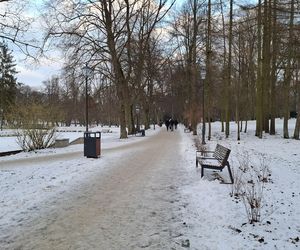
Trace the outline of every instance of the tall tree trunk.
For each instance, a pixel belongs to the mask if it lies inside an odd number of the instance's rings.
[[[226,82],[227,79],[226,74],[227,70],[225,70],[227,67],[226,62],[227,58],[226,41],[226,34],[225,21],[223,8],[223,4],[222,0],[220,0],[220,5],[222,20],[223,46],[223,66],[222,81],[222,85],[223,91],[225,94],[227,85]],[[224,123],[225,119],[224,119],[226,116],[224,107],[225,105],[226,99],[225,95],[221,95],[221,132],[225,132],[225,128]]]
[[[294,135],[293,138],[299,140],[300,123],[300,108],[298,108],[298,113],[295,127],[294,131]]]
[[[192,110],[192,123],[193,135],[197,135],[197,122],[198,124],[197,117],[197,94],[196,96],[197,90],[197,39],[198,30],[197,11],[197,5],[198,1],[194,0],[193,3],[193,10],[192,8],[193,16],[193,30],[191,44],[191,80]]]
[[[261,0],[259,0],[258,7],[258,19],[257,17],[258,22],[257,29],[258,27],[257,41],[258,45],[257,43],[258,54],[257,52],[258,58],[257,74],[256,87],[256,135],[260,138],[262,138],[262,127],[263,117],[262,110],[263,106],[262,85],[262,55],[261,46],[262,42],[261,31],[262,27],[261,6]]]
[[[242,33],[241,35],[242,30],[240,26],[239,28],[238,37],[238,80],[237,78],[235,82],[236,100],[236,113],[237,131],[237,139],[239,142],[240,138],[240,113],[239,115],[240,109],[239,111],[240,100],[239,95],[240,97],[240,85],[242,77],[243,72],[242,71],[242,43],[241,39]]]
[[[226,96],[226,101],[225,108],[226,118],[225,116],[226,121],[225,134],[227,139],[229,137],[230,129],[230,91],[232,78],[231,73],[232,75],[232,53],[233,27],[233,0],[230,0],[230,12],[229,19],[230,17],[229,24],[229,29],[228,48],[229,46],[228,57],[227,76]]]
[[[144,120],[143,118],[144,123],[144,127],[146,130],[150,128],[150,110],[148,105],[146,104],[147,105],[144,109]]]
[[[284,107],[284,121],[283,134],[284,138],[289,138],[288,126],[289,112],[289,95],[292,78],[292,63],[294,50],[293,47],[293,41],[294,21],[294,0],[291,0],[290,18],[289,25],[289,33],[288,50],[287,67],[286,65],[284,84],[284,102],[285,100]]]
[[[128,134],[132,134],[132,132],[134,129],[134,123],[132,123],[132,106],[133,108],[131,101],[131,99],[128,95],[128,103],[126,103],[126,125],[128,130]]]
[[[277,26],[277,0],[273,0],[273,4],[272,9],[273,9],[272,18],[272,49],[271,62],[272,66],[271,71],[270,94],[270,135],[275,135],[276,131],[275,122],[275,114],[276,110],[275,101],[275,87],[277,79],[276,73],[277,65],[278,44],[277,31],[278,33]],[[272,0],[270,0],[271,3]]]
[[[246,119],[245,124],[244,134],[245,133],[247,133],[247,127],[248,123]]]
[[[297,87],[296,85],[297,91],[297,117],[294,132],[294,134],[293,138],[299,140],[300,123],[300,81],[299,77],[300,63],[300,58],[298,58],[298,62],[297,66],[298,66],[296,77],[296,81]]]
[[[134,105],[131,103],[130,102],[129,108],[127,115],[127,121],[126,119],[128,128],[128,134],[134,134],[135,132],[135,118],[134,120],[135,116],[135,112]]]
[[[240,124],[240,132],[244,131],[243,130],[243,121],[241,119]]]
[[[208,0],[208,10],[207,25],[207,29],[206,48],[206,80],[207,96],[206,94],[207,102],[206,108],[207,112],[208,126],[208,140],[212,139],[211,138],[211,105],[212,107],[211,98],[211,87],[212,89],[211,82],[211,78],[212,80],[211,73],[211,59],[212,55],[211,40],[211,0]]]
[[[269,0],[264,0],[264,9],[263,14],[264,12],[263,25],[263,40],[262,71],[262,91],[263,101],[262,110],[263,126],[263,130],[267,133],[269,133],[270,129],[269,128],[269,117],[270,111],[269,104],[270,96],[269,98],[270,78],[270,73],[271,69],[270,65],[271,61],[270,52],[270,33],[271,25],[270,27],[271,21],[271,6],[269,6]]]
[[[0,127],[1,132],[3,130],[4,116],[2,111],[0,114],[1,116],[1,118],[0,123],[1,121]],[[0,109],[0,111],[1,111],[1,110]]]
[[[116,49],[115,37],[113,31],[113,23],[111,14],[112,8],[112,2],[106,3],[105,1],[103,4],[104,9],[105,23],[105,27],[107,34],[107,43],[110,53],[111,57],[111,61],[113,68],[118,97],[120,102],[119,116],[120,122],[120,138],[123,139],[127,138],[126,121],[126,105],[130,102],[127,100],[128,96],[128,86],[119,59]]]

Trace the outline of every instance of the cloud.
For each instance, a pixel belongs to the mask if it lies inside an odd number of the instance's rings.
[[[17,65],[16,68],[19,73],[17,75],[17,81],[25,84],[30,86],[31,87],[38,88],[42,87],[42,82],[50,78],[54,75],[59,75],[60,67],[54,67],[59,65],[52,66],[54,65],[45,65],[34,69],[19,65]]]

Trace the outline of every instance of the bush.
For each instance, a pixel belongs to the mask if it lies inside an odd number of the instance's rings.
[[[56,137],[54,122],[48,121],[49,117],[49,111],[45,106],[33,103],[19,107],[15,107],[14,113],[11,115],[11,119],[17,130],[17,143],[23,150],[28,151],[47,148],[53,145],[55,141]]]
[[[245,175],[245,173],[249,171],[250,167],[250,156],[248,152],[246,151],[237,154],[237,157],[239,165],[238,168],[234,168],[232,169],[233,173],[234,182],[232,186],[231,195],[239,199],[242,194],[243,193],[242,188],[244,185],[245,179],[244,181]]]
[[[244,205],[248,221],[252,224],[261,221],[261,212],[264,205],[264,195],[265,185],[269,180],[271,173],[268,165],[266,156],[262,154],[259,155],[259,163],[256,167],[255,164],[251,164],[250,155],[246,152],[241,153],[243,154],[238,154],[239,167],[234,170],[234,183],[232,186],[231,196],[233,196],[238,199],[241,199]]]
[[[18,131],[17,134],[17,142],[20,147],[25,151],[30,151],[38,149],[42,149],[47,148],[53,145],[56,139],[55,128],[51,128],[47,129],[23,129]]]

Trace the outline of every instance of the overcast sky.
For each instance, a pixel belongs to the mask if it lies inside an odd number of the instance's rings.
[[[22,61],[17,61],[17,65],[16,67],[18,72],[17,77],[18,82],[25,84],[38,89],[43,86],[42,82],[46,80],[51,78],[51,76],[55,75],[59,75],[61,66],[61,62],[60,61],[54,62],[56,61],[51,61],[45,62],[38,66],[32,65],[30,63]]]

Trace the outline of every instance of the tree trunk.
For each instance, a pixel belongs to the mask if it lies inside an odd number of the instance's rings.
[[[127,138],[126,121],[126,110],[128,106],[129,102],[128,97],[128,86],[121,66],[120,59],[118,56],[116,49],[115,37],[113,31],[113,23],[111,13],[112,8],[111,3],[104,3],[105,27],[107,34],[107,43],[110,53],[111,57],[111,61],[113,68],[118,97],[120,102],[119,118],[120,120],[120,139],[124,139]]]
[[[293,138],[299,140],[299,136],[300,124],[300,95],[299,97],[300,93],[299,95],[300,88],[299,86],[300,84],[298,82],[298,100],[297,107],[298,105],[297,116],[294,132],[294,134]]]
[[[261,34],[261,26],[262,21],[261,14],[261,0],[259,0],[258,7],[258,31],[257,40],[258,46],[257,44],[258,54],[257,52],[258,58],[257,76],[256,85],[256,135],[260,138],[262,138],[262,125],[263,119],[262,112],[263,100],[262,93],[262,66],[261,45],[261,41],[262,43]]]
[[[135,132],[135,121],[134,117],[135,117],[134,111],[134,107],[132,103],[130,106],[130,111],[129,109],[130,115],[127,117],[128,121],[128,134],[134,134]]]
[[[4,120],[3,111],[0,115],[1,115],[1,119],[0,121],[1,123],[0,128],[1,132],[3,130],[3,126]]]
[[[299,140],[300,123],[300,99],[298,95],[298,111],[295,127],[294,131],[294,135],[293,138]]]
[[[245,48],[242,48],[242,40],[241,35],[242,37],[242,31],[241,27],[239,27],[238,40],[238,80],[237,78],[235,82],[236,100],[236,112],[237,130],[237,139],[239,142],[240,138],[240,108],[239,110],[240,102],[240,86],[242,79],[243,72],[242,59],[242,50]]]
[[[271,72],[270,93],[270,135],[275,135],[276,131],[275,122],[275,114],[276,110],[275,101],[275,87],[277,79],[276,73],[276,69],[277,65],[276,66],[278,50],[277,28],[277,0],[273,0],[273,5],[272,10],[273,8],[272,25],[272,50],[271,61],[272,65]]]
[[[227,68],[226,61],[227,57],[226,42],[226,34],[225,21],[223,8],[223,4],[222,0],[220,0],[220,7],[222,19],[223,46],[223,64],[222,83],[223,92],[226,93],[226,89],[227,83],[226,84],[227,78],[226,74],[227,70],[224,70]],[[225,95],[221,95],[221,132],[225,132],[225,128],[224,123],[226,119],[226,115],[224,107],[226,102],[226,97]]]
[[[288,50],[287,67],[286,65],[284,84],[284,102],[285,100],[284,107],[284,120],[283,135],[285,139],[289,138],[288,126],[289,112],[289,95],[292,78],[292,63],[294,50],[293,49],[293,41],[294,21],[294,0],[291,0],[290,20],[289,23],[289,35]]]
[[[297,117],[294,131],[294,135],[293,138],[299,140],[300,121],[300,81],[299,77],[300,63],[300,58],[298,58],[298,62],[297,64],[298,68],[296,75],[296,81],[297,87],[296,85],[297,91]]]
[[[226,121],[225,134],[227,139],[229,137],[230,129],[230,90],[231,84],[232,64],[232,53],[233,27],[233,0],[230,0],[230,14],[229,19],[230,17],[229,24],[229,29],[228,48],[229,46],[228,57],[227,76],[226,96],[226,101],[225,108],[226,118],[225,116]]]
[[[269,100],[270,76],[271,67],[270,66],[271,61],[270,52],[270,33],[271,25],[270,27],[271,21],[271,6],[269,6],[269,2],[266,0],[264,2],[264,8],[263,15],[264,13],[263,24],[263,45],[262,66],[262,100],[263,104],[262,107],[263,129],[266,133],[269,133],[270,129],[269,128],[269,112],[270,114],[269,105]]]

